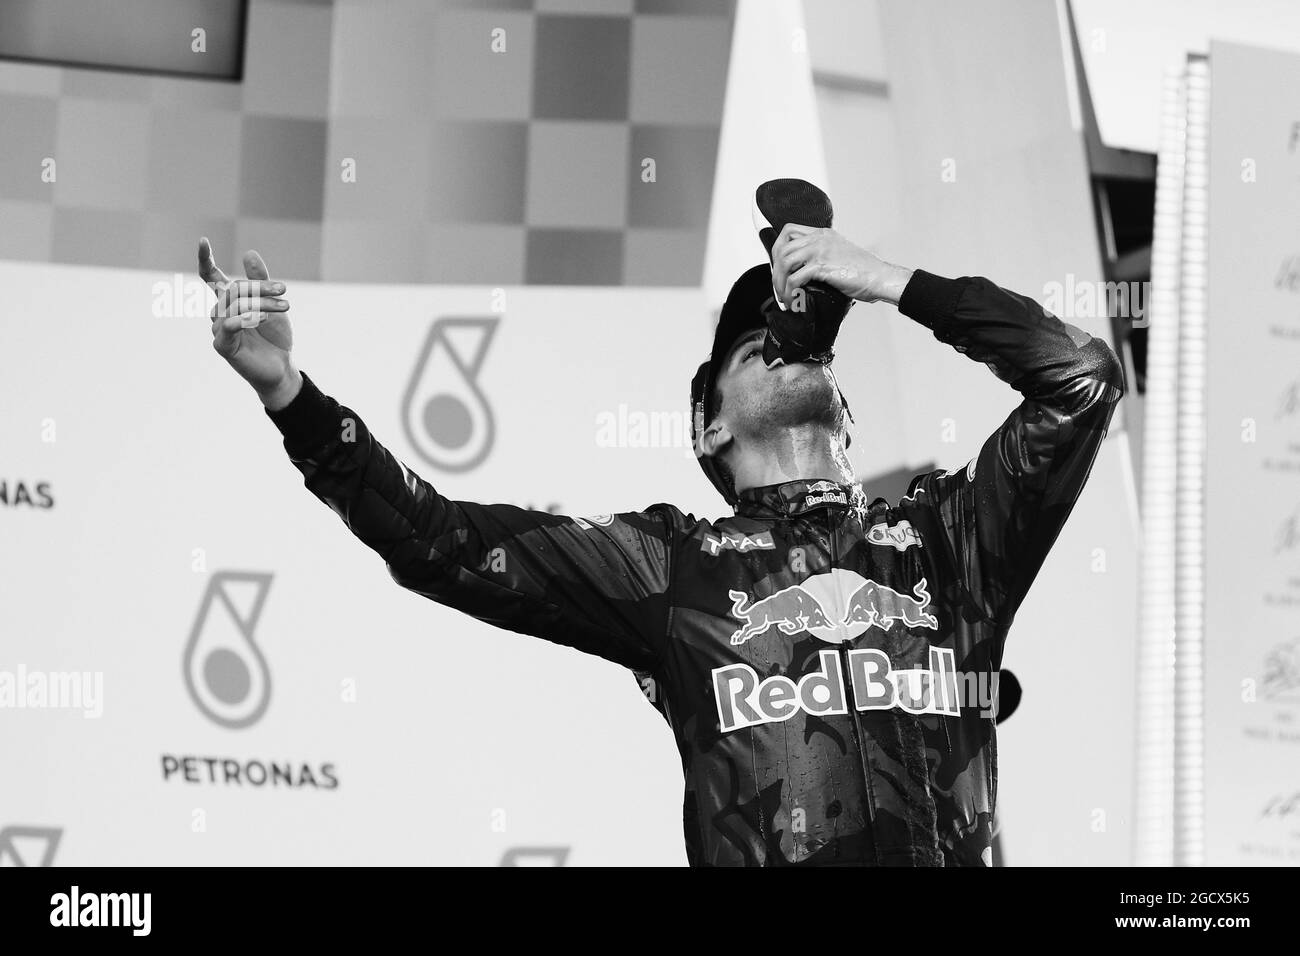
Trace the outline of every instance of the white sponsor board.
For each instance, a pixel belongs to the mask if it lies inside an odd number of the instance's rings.
[[[1212,865],[1300,865],[1300,226],[1300,55],[1216,42],[1210,52],[1209,223],[1208,251],[1205,614],[1204,696],[1205,863]]]

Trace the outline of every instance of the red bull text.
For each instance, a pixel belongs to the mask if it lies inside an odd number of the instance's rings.
[[[713,669],[712,676],[720,730],[725,733],[755,725],[787,720],[799,711],[818,716],[847,713],[850,688],[854,707],[858,711],[901,709],[914,714],[960,715],[955,657],[952,649],[929,647],[930,668],[893,669],[889,657],[879,649],[847,650],[849,679],[846,687],[839,651],[830,649],[818,652],[819,668],[795,680],[780,674],[761,679],[751,666],[740,663]]]

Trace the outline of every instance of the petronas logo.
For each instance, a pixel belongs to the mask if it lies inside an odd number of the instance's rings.
[[[479,374],[498,325],[499,316],[481,317],[446,317],[435,320],[429,330],[403,400],[402,419],[407,438],[421,458],[438,469],[449,472],[467,472],[483,462],[491,450],[496,435],[492,410],[478,383]]]
[[[271,681],[269,668],[254,635],[272,580],[272,573],[222,571],[214,573],[204,594],[184,652],[183,669],[187,688],[196,706],[213,722],[232,729],[249,727],[259,721],[270,703]]]

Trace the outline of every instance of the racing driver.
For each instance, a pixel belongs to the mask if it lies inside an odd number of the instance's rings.
[[[694,438],[698,461],[735,513],[719,520],[701,519],[664,502],[626,513],[581,518],[446,498],[379,443],[357,413],[328,396],[294,363],[283,283],[273,282],[257,252],[244,256],[246,279],[229,280],[215,264],[207,239],[199,243],[200,274],[218,296],[211,327],[216,351],[255,389],[309,491],[331,508],[406,589],[495,625],[602,656],[636,673],[673,732],[684,771],[684,837],[691,865],[990,866],[997,781],[995,710],[986,704],[1013,618],[1078,497],[1124,389],[1121,365],[1106,343],[1053,316],[1033,300],[978,277],[947,278],[886,263],[833,230],[786,223],[764,262],[741,275],[724,302],[711,353],[692,383]],[[765,308],[791,305],[809,281],[829,286],[858,301],[888,303],[1017,390],[1021,400],[968,464],[914,476],[900,501],[872,498],[855,479],[847,454],[846,406],[829,363],[764,359]]]

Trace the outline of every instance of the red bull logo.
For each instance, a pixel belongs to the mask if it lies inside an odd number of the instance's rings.
[[[807,632],[828,643],[839,644],[855,638],[873,626],[886,629],[896,623],[935,630],[939,627],[937,616],[929,610],[931,599],[925,578],[920,579],[910,593],[900,592],[846,569],[835,569],[827,573],[814,575],[804,581],[757,600],[742,591],[728,590],[733,603],[731,614],[741,624],[729,640],[732,645],[740,645],[775,628],[787,636]]]
[[[840,504],[847,504],[847,495],[843,488],[831,481],[822,480],[810,484],[805,490],[805,507],[812,507],[816,505],[829,503]]]
[[[829,648],[818,653],[819,668],[796,679],[777,674],[763,679],[747,664],[740,663],[713,669],[712,674],[720,730],[724,733],[751,726],[787,720],[800,712],[818,716],[848,713],[849,697],[856,711],[900,709],[915,714],[960,715],[955,656],[952,649],[929,647],[930,668],[893,669],[889,657],[879,649],[848,650],[846,657],[849,674],[846,682],[839,652]]]
[[[868,627],[877,626],[886,629],[896,621],[901,621],[909,627],[922,627],[938,630],[938,618],[926,610],[930,602],[926,579],[922,577],[913,589],[912,595],[901,593],[869,579],[851,596],[844,619],[844,624],[865,623]]]
[[[784,634],[790,635],[814,628],[823,629],[831,627],[831,621],[825,614],[819,601],[800,585],[792,585],[764,599],[746,605],[750,600],[749,595],[733,590],[728,592],[733,601],[732,615],[744,623],[731,637],[732,645],[741,645],[751,637],[764,633],[775,625]]]

